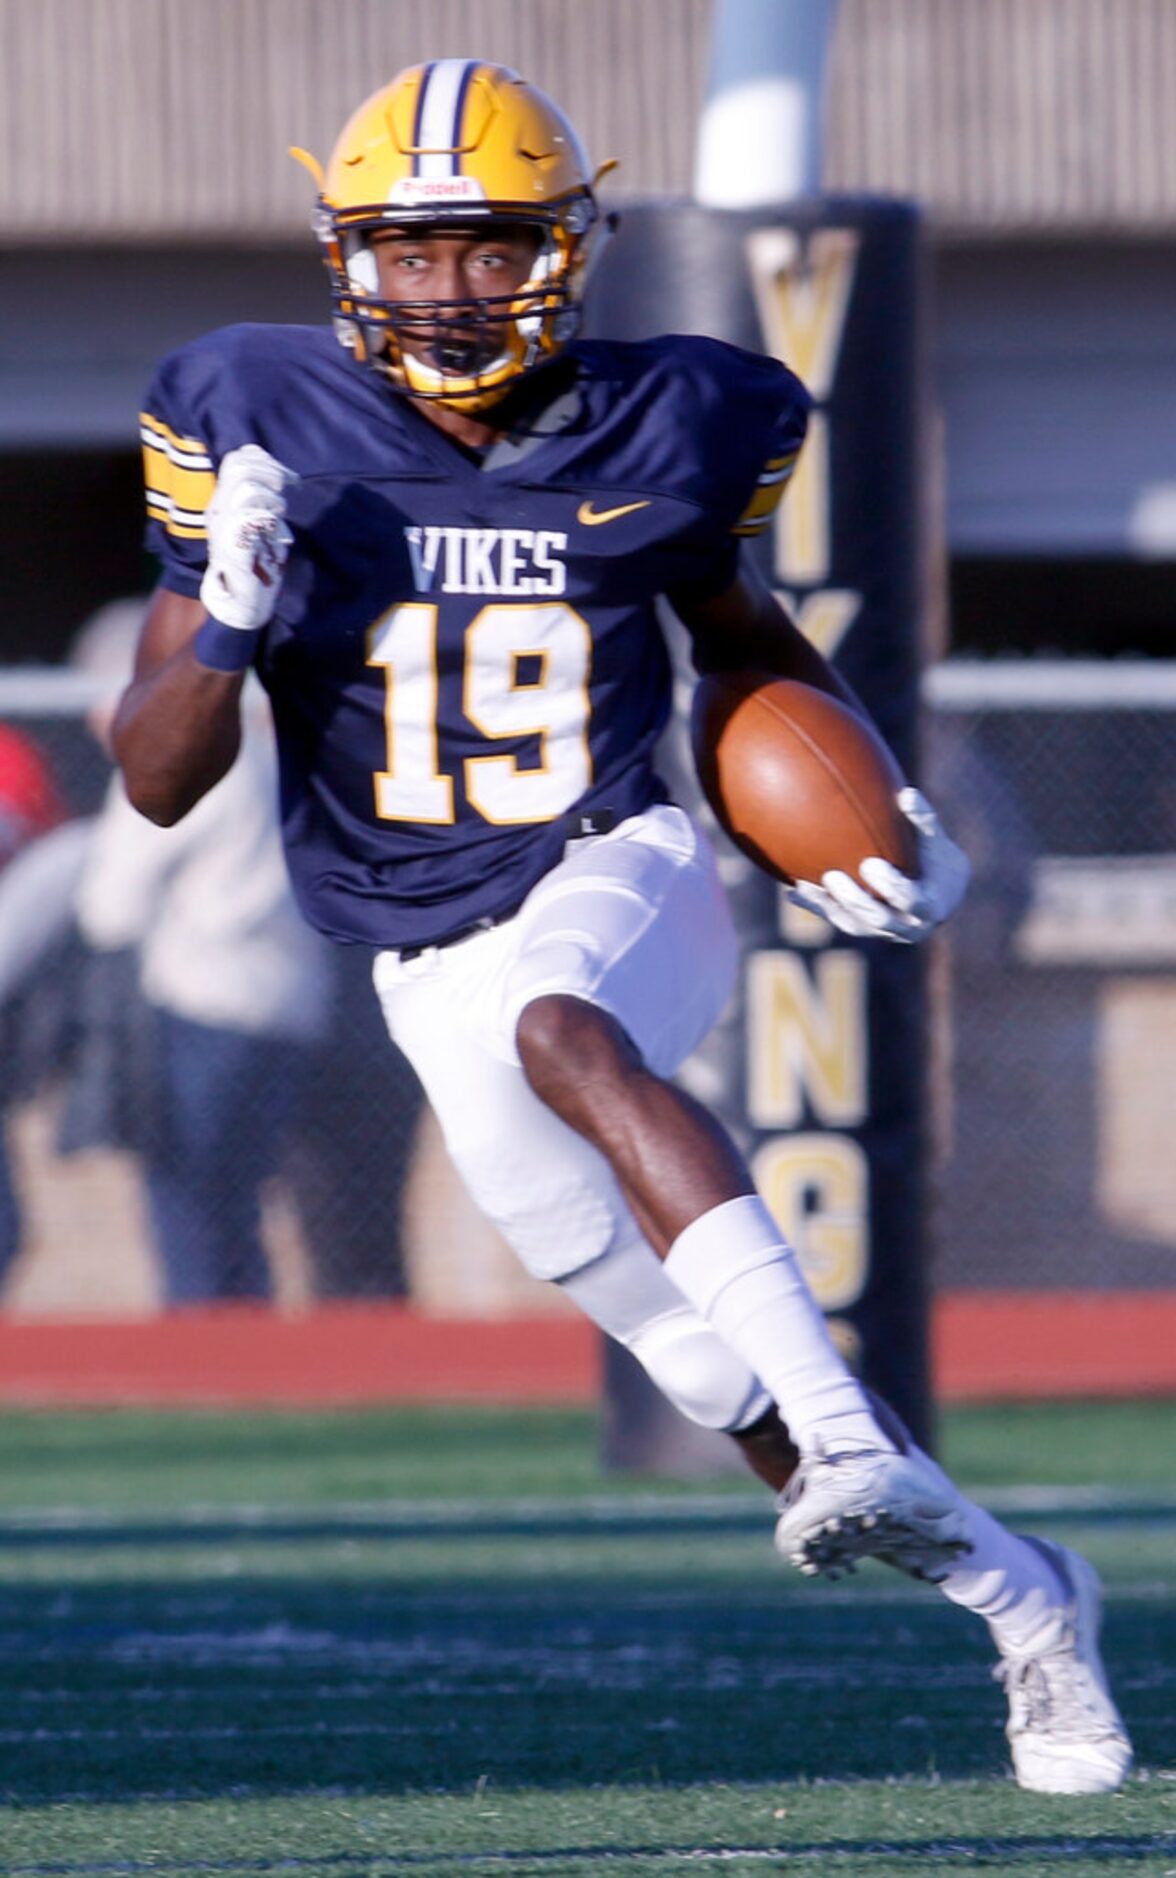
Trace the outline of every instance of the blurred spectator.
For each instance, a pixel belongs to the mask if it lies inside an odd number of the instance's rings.
[[[30,737],[8,726],[0,725],[0,869],[4,866],[27,844],[65,819],[66,810],[47,759]]]
[[[312,1268],[314,1294],[319,1299],[387,1298],[404,1295],[409,1287],[403,1239],[405,1192],[415,1166],[422,1093],[414,1072],[400,1051],[383,1047],[372,1017],[378,1017],[368,949],[359,946],[331,947],[334,985],[330,1033],[318,1053],[314,1084],[303,1107],[301,1128],[283,1176],[293,1198]]]
[[[299,916],[290,892],[277,829],[277,764],[267,705],[258,687],[246,712],[241,752],[229,775],[176,828],[158,828],[133,811],[116,776],[94,825],[77,893],[77,921],[90,953],[87,1025],[79,1071],[61,1127],[64,1150],[113,1141],[142,1155],[151,1218],[167,1304],[269,1296],[272,1284],[261,1236],[261,1188],[278,1170],[315,1065],[315,1046],[326,1028],[331,987],[329,947]],[[127,673],[143,605],[133,601],[104,609],[85,631],[74,663],[112,679],[111,698]],[[148,1027],[127,1021],[139,991]],[[104,713],[90,718],[96,734],[105,739]]]
[[[42,1066],[29,993],[50,948],[69,927],[71,895],[81,855],[73,827],[65,827],[66,809],[47,759],[30,736],[0,724],[0,1280],[5,1276],[21,1245],[21,1211],[9,1155],[6,1122],[8,1109],[37,1082]]]

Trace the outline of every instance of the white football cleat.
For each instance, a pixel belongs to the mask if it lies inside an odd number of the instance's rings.
[[[836,1578],[853,1570],[860,1559],[878,1557],[919,1578],[935,1581],[969,1548],[964,1511],[949,1484],[916,1450],[908,1454],[876,1449],[815,1453],[802,1459],[779,1500],[775,1544],[783,1556],[804,1574]]]
[[[1046,1555],[1066,1591],[1066,1599],[1049,1616],[1034,1642],[1024,1651],[1001,1650],[1002,1660],[993,1674],[1003,1683],[1009,1705],[1008,1735],[1017,1784],[1030,1791],[1060,1794],[1106,1793],[1118,1789],[1127,1777],[1133,1757],[1130,1739],[1108,1689],[1098,1645],[1102,1594],[1097,1574],[1087,1560],[1052,1541],[1031,1540]]]

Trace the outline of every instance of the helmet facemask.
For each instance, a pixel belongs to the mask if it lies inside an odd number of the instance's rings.
[[[332,298],[340,338],[399,391],[472,412],[498,401],[518,379],[554,357],[574,337],[582,318],[577,296],[586,264],[586,246],[599,215],[589,198],[568,205],[558,217],[493,205],[483,216],[438,214],[432,209],[416,216],[386,209],[331,216],[331,246],[339,259],[331,264]],[[537,243],[533,266],[525,282],[503,294],[455,300],[381,298],[373,239],[381,232],[409,233],[416,226],[429,235],[476,235],[481,231],[533,229]]]

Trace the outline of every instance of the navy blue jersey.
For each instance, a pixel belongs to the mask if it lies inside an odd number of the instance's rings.
[[[511,911],[562,855],[571,810],[631,815],[664,796],[652,755],[670,707],[670,672],[654,599],[679,590],[718,592],[734,578],[739,537],[765,528],[803,438],[808,397],[781,364],[708,339],[676,336],[640,344],[578,343],[556,372],[561,425],[517,448],[508,440],[481,463],[345,353],[329,329],[249,325],[219,331],[168,357],[155,375],[143,417],[150,547],[163,560],[166,586],[195,597],[205,565],[204,515],[219,460],[243,443],[259,443],[298,476],[286,493],[295,546],[256,665],[272,701],[280,751],[282,823],[293,887],[306,918],[333,938],[395,948],[434,942]]]

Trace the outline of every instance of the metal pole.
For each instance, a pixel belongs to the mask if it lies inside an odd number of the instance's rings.
[[[699,203],[718,208],[751,208],[817,193],[821,182],[825,74],[838,0],[715,0],[712,30],[711,73],[697,140],[694,194]]]

